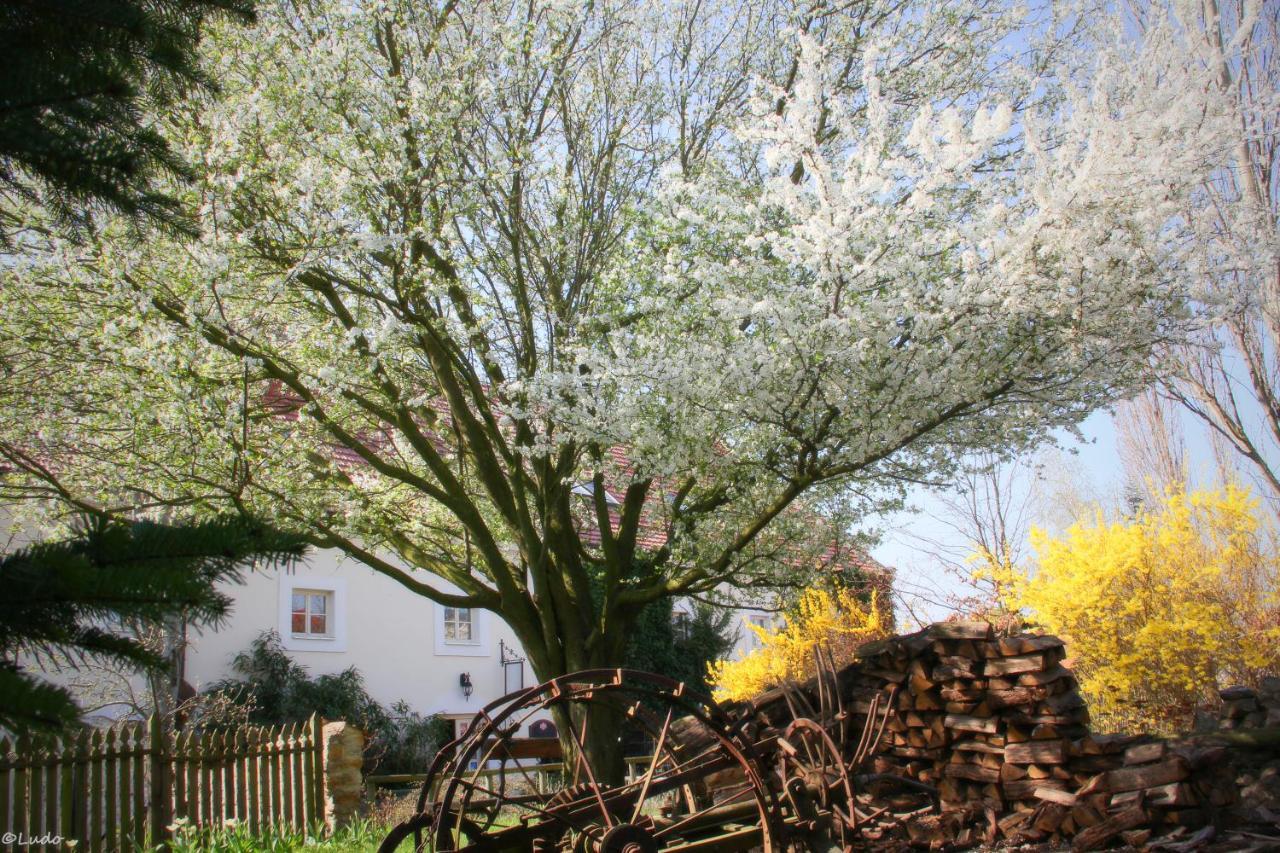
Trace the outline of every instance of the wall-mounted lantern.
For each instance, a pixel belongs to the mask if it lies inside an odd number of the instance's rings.
[[[464,696],[464,698],[469,699],[473,692],[473,686],[469,672],[462,672],[459,677],[459,684]]]

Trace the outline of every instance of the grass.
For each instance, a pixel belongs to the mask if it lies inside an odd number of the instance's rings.
[[[298,851],[313,853],[368,853],[378,847],[389,828],[370,821],[360,821],[326,837],[319,826],[307,831],[281,827],[255,833],[244,826],[231,823],[219,829],[204,829],[187,826],[179,826],[168,849],[174,853],[291,853]]]

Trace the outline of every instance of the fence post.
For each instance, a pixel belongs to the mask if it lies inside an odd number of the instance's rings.
[[[168,781],[168,751],[166,737],[160,715],[153,714],[148,718],[150,800],[149,805],[150,829],[150,844],[154,846],[169,839],[169,827],[172,822],[170,811],[170,787]]]
[[[323,766],[324,800],[324,818],[327,829],[331,832],[348,824],[357,817],[362,791],[362,774],[364,735],[359,729],[345,722],[325,723],[322,732],[323,747],[321,751]]]
[[[324,818],[324,775],[322,732],[323,722],[318,714],[313,713],[309,719],[307,728],[309,744],[307,781],[309,786],[308,795],[311,802],[307,812],[309,822],[319,824]]]

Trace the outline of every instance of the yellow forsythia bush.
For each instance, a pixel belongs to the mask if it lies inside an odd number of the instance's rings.
[[[1260,519],[1258,501],[1246,490],[1232,484],[1214,491],[1170,492],[1162,504],[1122,521],[1107,522],[1100,513],[1091,523],[1077,523],[1057,539],[1038,529],[1031,534],[1038,557],[1037,570],[1011,586],[1012,604],[1023,609],[1034,624],[1065,639],[1098,729],[1170,732],[1189,728],[1197,704],[1213,704],[1216,689],[1229,684],[1251,683],[1280,666],[1280,601],[1277,597],[1278,563],[1272,529]]]
[[[793,611],[785,616],[783,627],[773,632],[748,623],[747,627],[757,635],[762,645],[739,660],[714,662],[709,667],[709,681],[714,687],[716,700],[744,700],[786,680],[800,680],[812,676],[815,670],[814,649],[819,644],[828,645],[837,661],[848,659],[856,645],[888,635],[892,621],[883,610],[874,592],[869,604],[864,604],[850,589],[834,593],[818,588],[809,588],[802,593]]]

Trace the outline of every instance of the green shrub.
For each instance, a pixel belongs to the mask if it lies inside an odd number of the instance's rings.
[[[438,749],[449,739],[452,729],[450,722],[437,715],[423,716],[401,700],[388,710],[370,696],[356,667],[312,678],[305,668],[290,658],[281,645],[278,633],[268,630],[253,641],[249,649],[235,656],[232,667],[235,677],[213,684],[205,694],[242,706],[247,721],[262,725],[276,725],[304,721],[315,713],[328,720],[344,720],[362,729],[367,735],[365,757],[366,773],[397,773],[424,772]]]

